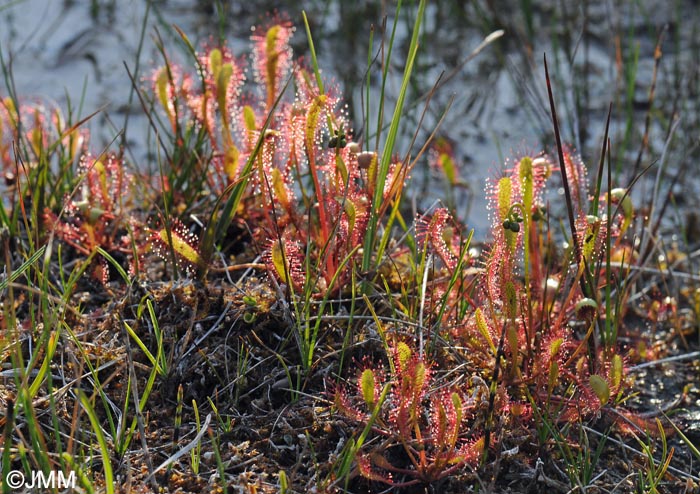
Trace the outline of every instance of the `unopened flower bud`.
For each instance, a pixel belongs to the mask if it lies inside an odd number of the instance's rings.
[[[367,169],[372,165],[372,161],[376,159],[376,152],[363,152],[357,155],[357,160],[359,168],[363,169]]]

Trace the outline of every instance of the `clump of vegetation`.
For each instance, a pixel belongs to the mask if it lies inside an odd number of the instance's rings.
[[[295,28],[279,18],[254,30],[249,60],[214,42],[198,49],[181,33],[192,67],[175,64],[161,43],[162,65],[135,87],[159,140],[158,174],[142,177],[123,152],[92,150],[82,122],[66,123],[60,113],[10,96],[0,104],[0,158],[7,183],[0,212],[5,259],[0,354],[8,372],[3,394],[2,471],[75,472],[78,486],[88,492],[143,491],[198,492],[215,484],[219,492],[374,491],[460,482],[473,490],[496,491],[507,465],[520,472],[534,490],[544,485],[584,491],[593,481],[611,431],[639,440],[645,462],[634,482],[641,492],[660,492],[674,453],[665,446],[671,429],[625,406],[634,386],[626,369],[634,356],[619,345],[629,292],[627,276],[639,257],[630,230],[636,216],[629,190],[612,186],[607,138],[592,185],[582,159],[559,142],[554,154],[519,155],[486,185],[491,215],[490,241],[477,249],[466,221],[447,203],[411,217],[404,203],[404,189],[418,162],[443,170],[451,195],[461,183],[459,166],[448,141],[427,139],[417,157],[395,151],[425,3],[420,2],[400,94],[389,126],[378,121],[375,141],[355,136],[339,90],[322,79],[310,38],[312,61],[296,60],[289,44]],[[653,456],[656,436],[663,445],[661,462]],[[562,204],[550,190],[561,187],[567,192]]]

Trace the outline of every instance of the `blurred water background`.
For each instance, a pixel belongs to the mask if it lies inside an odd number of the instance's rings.
[[[597,167],[608,107],[612,103],[612,159],[617,185],[627,186],[648,165],[647,179],[635,185],[635,198],[640,204],[657,194],[660,202],[672,198],[670,219],[665,225],[697,239],[693,224],[699,188],[700,92],[700,9],[697,1],[635,1],[591,0],[575,2],[537,0],[442,0],[429,3],[399,151],[405,153],[424,109],[425,97],[442,74],[442,82],[425,114],[417,146],[422,143],[453,101],[438,133],[453,143],[463,185],[450,192],[441,173],[424,166],[414,172],[412,193],[416,209],[427,208],[437,200],[450,200],[460,216],[482,236],[488,223],[483,191],[486,177],[496,174],[507,158],[544,149],[554,153],[553,135],[543,69],[543,55],[547,53],[559,114],[563,139],[578,149],[589,167]],[[385,14],[389,28],[397,22],[397,40],[387,92],[389,110],[398,90],[415,10],[414,2],[406,2],[395,19],[395,2],[317,0],[241,2],[194,0],[17,0],[0,2],[0,46],[6,70],[0,94],[6,95],[10,83],[22,100],[38,99],[72,114],[73,121],[101,110],[90,122],[93,143],[115,147],[126,124],[127,153],[136,168],[156,167],[154,137],[132,88],[126,67],[141,81],[162,61],[153,41],[160,37],[175,60],[188,60],[174,26],[181,28],[195,44],[225,36],[238,56],[248,49],[251,26],[266,22],[270,11],[286,17],[298,27],[294,42],[296,56],[309,54],[300,12],[307,12],[324,75],[336,81],[345,94],[353,121],[363,121],[362,90],[367,67],[369,32],[374,29],[375,41],[371,56],[377,56]],[[500,29],[505,32],[471,60],[466,60],[485,38]],[[371,91],[376,97],[380,77],[374,76]]]

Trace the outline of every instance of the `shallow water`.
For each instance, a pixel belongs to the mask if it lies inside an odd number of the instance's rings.
[[[422,108],[421,97],[428,92],[440,74],[453,75],[437,93],[425,119],[419,143],[435,125],[448,101],[455,98],[439,132],[453,140],[466,187],[455,191],[458,214],[484,236],[489,224],[482,192],[485,179],[499,170],[505,158],[525,152],[534,152],[553,142],[541,54],[547,53],[554,82],[563,139],[576,145],[592,168],[596,166],[609,102],[615,103],[611,133],[619,182],[626,185],[639,148],[654,65],[653,53],[660,25],[670,24],[663,49],[650,128],[650,150],[643,154],[641,168],[655,161],[666,166],[669,176],[687,169],[686,179],[676,186],[678,198],[694,197],[697,144],[700,116],[697,48],[698,9],[690,2],[630,2],[590,2],[564,13],[557,2],[534,2],[530,17],[512,2],[471,2],[468,6],[457,0],[431,3],[427,11],[412,100],[417,102],[407,114],[405,133],[397,148],[404,153]],[[362,116],[361,84],[367,64],[367,41],[371,24],[376,25],[378,39],[382,14],[374,2],[265,2],[253,4],[226,3],[227,12],[220,24],[211,1],[155,1],[146,18],[147,2],[132,0],[94,1],[22,0],[0,6],[0,47],[18,93],[25,98],[40,98],[66,111],[72,106],[74,119],[102,110],[90,123],[93,145],[110,145],[127,121],[128,150],[133,161],[142,169],[154,166],[147,122],[132,91],[125,63],[133,73],[138,59],[143,77],[160,59],[152,39],[159,34],[172,54],[181,55],[172,26],[179,25],[195,43],[225,32],[236,54],[245,53],[250,26],[264,18],[264,12],[277,7],[301,28],[301,9],[308,11],[322,68],[344,88],[352,114],[358,122]],[[446,197],[441,177],[422,170],[414,172],[416,208],[422,209]],[[388,85],[389,100],[399,89],[403,54],[412,22],[412,9],[404,8],[398,19],[397,46]],[[639,48],[639,59],[633,81],[627,83],[618,60]],[[500,28],[506,33],[472,60],[460,66],[486,35]],[[681,119],[664,160],[664,143],[674,115]],[[294,42],[296,55],[306,52],[305,30],[299,28]],[[652,191],[649,184],[638,186],[637,199],[645,197]],[[146,35],[139,58],[139,41],[143,27]]]

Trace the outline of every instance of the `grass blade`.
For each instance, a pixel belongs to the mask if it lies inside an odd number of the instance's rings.
[[[105,490],[107,494],[114,494],[114,480],[108,444],[98,418],[86,394],[82,390],[78,390],[79,401],[87,414],[93,430],[97,439],[102,455],[102,460],[105,479]]]

